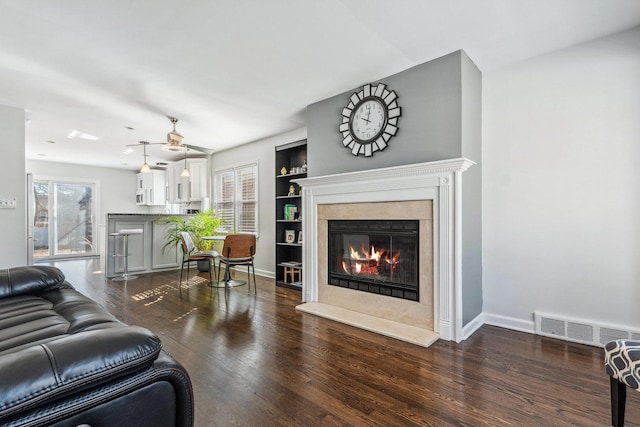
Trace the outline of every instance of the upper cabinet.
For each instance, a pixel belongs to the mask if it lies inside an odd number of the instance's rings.
[[[208,195],[207,164],[207,159],[201,158],[195,158],[191,159],[187,159],[186,164],[190,176],[186,177],[182,177],[182,172],[185,166],[185,161],[174,162],[167,167],[167,195],[169,203],[199,202]]]
[[[138,205],[161,206],[165,204],[166,200],[166,175],[165,171],[157,170],[152,170],[150,173],[137,173],[137,182],[136,201]]]

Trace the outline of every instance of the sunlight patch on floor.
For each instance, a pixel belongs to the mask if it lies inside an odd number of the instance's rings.
[[[153,298],[157,299],[144,305],[148,305],[157,302],[170,292],[179,290],[180,286],[178,281],[171,281],[171,282],[162,284],[155,287],[133,295],[130,297],[135,301],[141,301]],[[183,289],[189,289],[194,286],[204,283],[208,283],[208,280],[198,276],[196,276],[181,285]]]

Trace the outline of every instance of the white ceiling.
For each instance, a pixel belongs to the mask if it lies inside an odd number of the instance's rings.
[[[24,108],[30,121],[26,127],[26,158],[31,159],[136,169],[142,164],[142,148],[137,146],[132,154],[124,154],[125,146],[139,141],[164,142],[171,125],[166,116],[178,117],[177,130],[185,137],[184,143],[220,150],[305,126],[305,106],[463,48],[483,73],[524,59],[640,25],[640,0],[314,0],[180,0],[0,0],[0,104]],[[149,146],[150,163],[176,159],[156,146]],[[97,141],[67,138],[72,129],[97,136]]]

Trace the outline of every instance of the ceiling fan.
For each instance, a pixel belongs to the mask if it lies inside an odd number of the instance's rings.
[[[162,148],[163,150],[168,151],[185,151],[188,149],[197,151],[201,152],[205,154],[211,154],[215,151],[209,148],[196,146],[189,144],[183,144],[182,141],[184,137],[176,131],[176,124],[179,120],[175,117],[167,116],[173,125],[173,130],[167,133],[167,142]]]
[[[130,144],[126,146],[136,146],[143,145],[145,152],[145,163],[146,161],[146,145],[163,145],[162,149],[165,151],[174,152],[184,152],[190,150],[198,151],[205,154],[211,154],[215,151],[209,148],[196,146],[188,144],[183,144],[182,141],[184,138],[181,134],[176,131],[176,125],[178,118],[167,116],[173,125],[173,130],[167,134],[167,143],[152,143],[145,141],[141,141],[137,144]]]

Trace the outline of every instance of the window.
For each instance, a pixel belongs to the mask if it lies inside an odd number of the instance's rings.
[[[32,211],[30,221],[33,221],[33,255],[35,259],[43,259],[66,258],[95,255],[94,219],[96,212],[96,182],[66,182],[61,180],[47,179],[34,179],[29,197]]]
[[[257,211],[257,162],[214,172],[214,206],[217,213],[223,218],[223,223],[220,229],[227,232],[249,233],[258,234]]]

